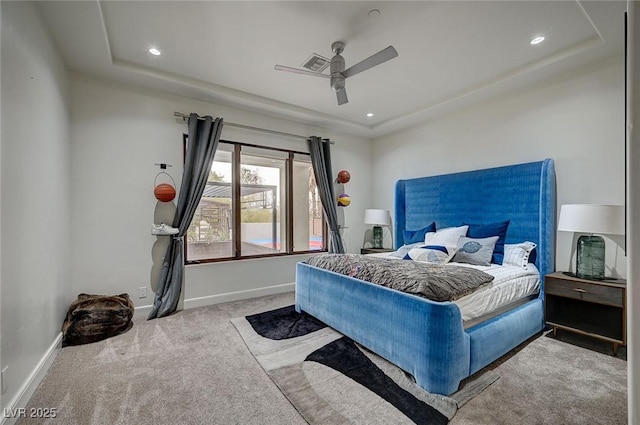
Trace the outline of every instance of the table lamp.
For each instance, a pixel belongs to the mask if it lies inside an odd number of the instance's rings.
[[[625,234],[624,207],[617,205],[573,204],[561,205],[558,227],[558,231],[589,233],[579,237],[577,244],[576,267],[576,276],[580,278],[601,280],[605,278],[605,244],[603,238],[593,233],[619,235]]]
[[[390,223],[390,214],[388,210],[376,209],[366,209],[364,219],[365,224],[373,224],[373,248],[379,249],[383,248],[383,230],[381,226],[388,226]]]

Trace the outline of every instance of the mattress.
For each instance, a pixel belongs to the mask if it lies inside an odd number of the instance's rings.
[[[533,296],[539,293],[540,283],[540,275],[535,265],[529,264],[527,269],[517,266],[506,265],[476,266],[465,264],[459,264],[469,267],[476,268],[494,276],[494,280],[489,284],[455,301],[461,311],[465,328],[494,316],[490,313],[500,313],[507,310],[503,307],[513,308],[522,301],[526,302]]]
[[[485,272],[495,277],[491,283],[453,302],[460,308],[465,329],[530,300],[539,293],[540,283],[540,274],[536,266],[530,263],[526,269],[518,266],[504,265],[479,266],[453,262],[448,264],[474,268]],[[392,260],[409,261],[390,256],[386,253],[368,255],[388,258]]]

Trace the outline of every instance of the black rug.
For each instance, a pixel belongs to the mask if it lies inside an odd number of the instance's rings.
[[[494,382],[499,376],[494,373],[487,373],[467,383],[464,389],[448,397],[428,393],[416,385],[408,374],[385,360],[362,347],[311,316],[297,313],[292,305],[275,310],[232,320],[248,347],[257,360],[283,393],[310,424],[350,424],[355,423],[378,424],[447,424],[460,406]]]

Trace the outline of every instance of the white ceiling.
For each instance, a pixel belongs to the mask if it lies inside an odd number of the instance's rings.
[[[623,56],[625,1],[384,1],[127,1],[41,2],[41,11],[70,69],[80,72],[159,89],[169,92],[339,129],[368,137],[376,137],[410,126],[442,112],[554,76],[578,70],[594,63]],[[331,59],[331,43],[338,40],[345,42],[344,56],[347,68],[390,45],[398,51],[399,57],[345,80],[350,103],[339,106],[327,79],[275,71],[276,64],[299,68],[313,52]],[[528,42],[537,34],[547,37],[543,43],[533,46]],[[157,57],[147,52],[150,47],[157,47],[163,54]],[[382,12],[376,17],[368,17],[373,8]],[[376,115],[367,119],[368,111]]]

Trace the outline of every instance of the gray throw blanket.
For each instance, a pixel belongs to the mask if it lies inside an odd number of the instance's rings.
[[[420,296],[435,301],[454,301],[491,282],[494,277],[477,269],[461,266],[432,264],[407,260],[388,259],[354,254],[320,254],[311,258],[306,262],[310,265],[404,292]]]

